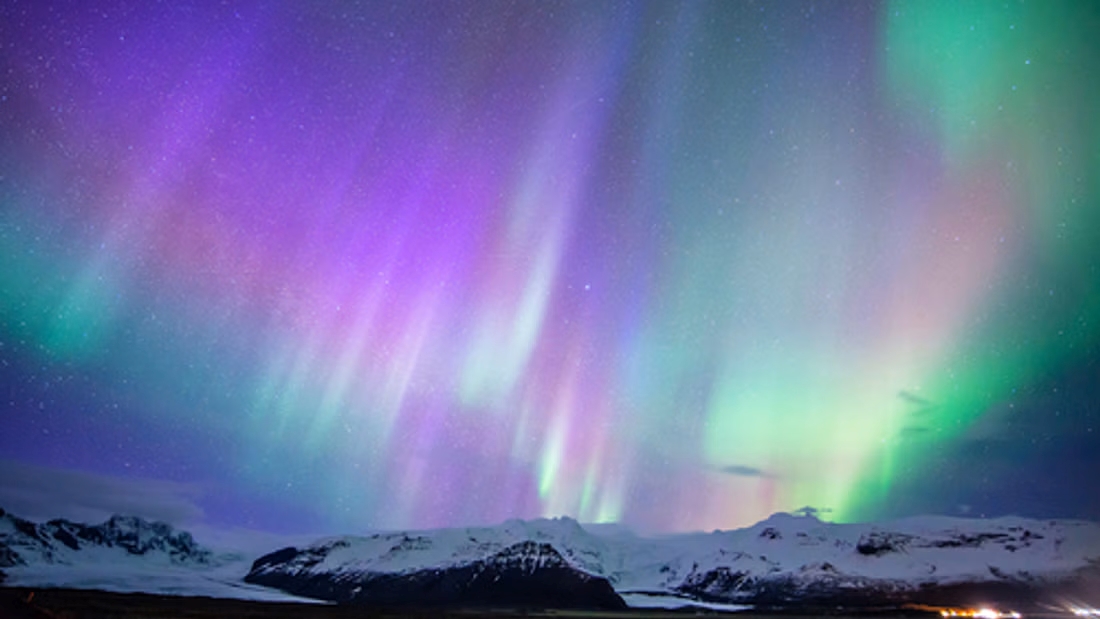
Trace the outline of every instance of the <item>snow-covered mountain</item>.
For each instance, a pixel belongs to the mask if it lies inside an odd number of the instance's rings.
[[[744,530],[642,538],[621,528],[585,527],[570,519],[512,520],[497,526],[334,537],[257,556],[209,550],[168,525],[119,516],[94,526],[59,520],[38,524],[0,512],[0,567],[13,585],[60,586],[249,598],[290,599],[294,596],[349,603],[607,607],[692,605],[731,609],[743,605],[782,607],[893,606],[908,603],[943,605],[1001,604],[1022,610],[1039,604],[1072,601],[1100,606],[1100,524],[1085,522],[1005,518],[990,520],[926,517],[870,524],[829,524],[810,516],[779,514]]]
[[[275,590],[249,585],[241,581],[251,559],[233,551],[217,552],[196,542],[188,532],[177,530],[167,524],[129,516],[115,516],[100,524],[91,525],[58,519],[39,524],[0,510],[0,583],[13,586],[82,588],[121,592],[139,592],[284,601],[301,599]]]
[[[983,596],[1018,605],[1039,602],[1054,590],[1072,586],[1100,569],[1100,526],[1093,523],[1066,521],[1039,521],[1014,518],[987,520],[923,517],[878,524],[825,524],[811,517],[780,514],[747,529],[696,536],[684,542],[685,552],[667,563],[669,577],[661,582],[679,593],[702,599],[776,605],[818,603],[822,604],[873,605],[887,600],[946,605],[972,604]]]
[[[627,607],[606,579],[581,570],[567,560],[549,543],[526,540],[466,561],[419,565],[411,564],[396,572],[367,569],[318,568],[331,554],[352,548],[345,540],[339,540],[301,551],[290,547],[256,560],[245,582],[276,587],[295,594],[343,603],[366,603],[389,606],[409,605],[424,606],[460,605],[465,606],[493,605],[536,607],[617,609]],[[401,554],[404,548],[414,549],[424,541],[419,539],[405,537],[397,541],[395,554]]]
[[[451,529],[328,539],[304,549],[287,548],[258,559],[245,580],[309,596],[342,601],[395,599],[400,591],[419,601],[440,585],[459,596],[488,570],[496,579],[504,558],[529,552],[527,579],[536,583],[544,576],[536,557],[553,555],[551,566],[606,581],[621,597],[642,606],[647,598],[711,604],[869,606],[909,603],[944,604],[975,603],[975,597],[995,598],[1018,606],[1038,603],[1076,587],[1074,595],[1089,595],[1084,580],[1100,576],[1100,527],[1095,523],[1007,518],[988,520],[923,517],[878,524],[828,524],[811,517],[779,514],[746,529],[645,539],[622,531],[611,536],[594,535],[570,519],[511,521],[497,527]]]
[[[188,532],[177,531],[165,523],[147,521],[133,516],[114,516],[97,526],[57,519],[42,523],[37,523],[17,517],[0,509],[0,567],[10,567],[35,563],[71,564],[75,562],[86,562],[91,559],[116,560],[121,556],[140,557],[177,564],[209,564],[213,555],[209,550],[199,546]]]

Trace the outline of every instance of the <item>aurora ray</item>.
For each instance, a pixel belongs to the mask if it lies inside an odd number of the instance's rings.
[[[0,276],[0,378],[9,397],[0,426],[0,457],[32,464],[196,484],[208,519],[278,530],[435,526],[565,514],[587,521],[621,521],[643,530],[731,528],[809,504],[839,520],[960,508],[1042,514],[1044,501],[1014,500],[1013,481],[1096,466],[1100,353],[1100,66],[1100,10],[1086,3],[895,1],[819,5],[811,2],[512,3],[492,1],[345,6],[244,2],[194,8],[113,3],[5,2],[0,11]],[[1100,516],[1100,506],[1053,483],[1059,515]]]

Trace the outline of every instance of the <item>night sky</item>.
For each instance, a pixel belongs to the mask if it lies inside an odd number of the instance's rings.
[[[190,524],[290,532],[468,525],[559,514],[653,532],[737,527],[808,505],[839,522],[923,514],[1100,518],[1100,3],[1081,1],[750,2],[447,1],[347,2],[65,2],[1,0],[0,19],[0,506],[31,517],[130,511]]]

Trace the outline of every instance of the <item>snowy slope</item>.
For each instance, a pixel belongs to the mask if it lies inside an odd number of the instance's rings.
[[[398,573],[430,566],[440,568],[463,564],[482,558],[524,541],[546,542],[553,546],[574,565],[593,574],[601,574],[611,546],[601,539],[590,534],[572,519],[564,518],[551,520],[542,519],[531,521],[510,520],[497,527],[461,528],[377,534],[368,537],[346,536],[321,540],[310,547],[323,557],[320,563],[313,564],[312,569],[319,571],[342,569]]]
[[[152,566],[138,561],[119,563],[59,564],[38,564],[14,568],[6,568],[7,578],[4,585],[21,587],[90,589],[123,593],[140,592],[145,593],[268,601],[319,602],[319,600],[304,598],[266,587],[244,583],[241,576],[249,570],[247,563],[226,564],[202,568],[161,565]]]

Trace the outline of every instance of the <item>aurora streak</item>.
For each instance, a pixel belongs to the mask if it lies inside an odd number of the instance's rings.
[[[4,362],[0,457],[41,465],[194,484],[209,519],[281,530],[442,526],[565,513],[584,521],[620,521],[648,531],[731,528],[809,504],[845,520],[946,506],[900,498],[911,489],[937,484],[943,457],[979,435],[1002,432],[1008,409],[1025,404],[1034,418],[1054,414],[1030,393],[1097,369],[1100,327],[1100,9],[1086,2],[643,2],[167,3],[7,2],[0,16],[0,355]],[[1099,422],[1095,387],[1081,399],[1055,402],[1081,434]],[[1012,474],[992,467],[990,484],[1007,483]]]

